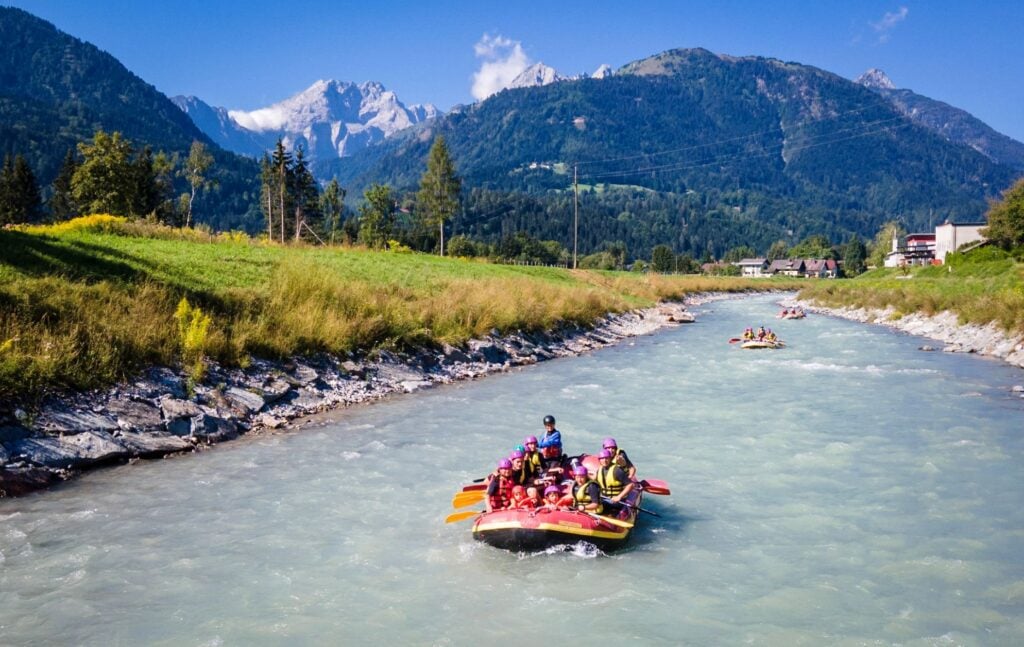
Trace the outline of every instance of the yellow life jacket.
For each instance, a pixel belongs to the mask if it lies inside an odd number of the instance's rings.
[[[595,482],[593,479],[589,479],[581,485],[577,483],[573,483],[573,493],[572,495],[577,504],[581,504],[586,505],[592,503],[597,503],[597,509],[592,511],[598,514],[603,513],[603,504],[599,501],[592,501],[587,492],[588,485]]]
[[[618,480],[615,475],[615,470],[618,466],[613,463],[607,467],[600,467],[597,471],[597,481],[600,487],[602,495],[609,497],[613,497],[619,494],[624,488],[626,483]]]
[[[540,452],[535,450],[526,454],[524,463],[531,466],[532,475],[537,475],[542,471],[543,463]]]

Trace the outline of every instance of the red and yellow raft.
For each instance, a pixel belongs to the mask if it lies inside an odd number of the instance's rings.
[[[483,513],[475,519],[472,529],[473,537],[495,547],[515,551],[537,551],[556,546],[587,542],[606,552],[621,547],[628,539],[635,522],[644,491],[638,484],[623,501],[624,505],[619,513],[613,516],[604,516],[572,509],[506,509]],[[588,457],[583,461],[593,473],[596,464],[596,459]]]

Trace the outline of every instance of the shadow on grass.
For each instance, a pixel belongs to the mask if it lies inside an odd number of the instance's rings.
[[[36,278],[54,276],[88,281],[115,280],[125,282],[136,282],[146,278],[146,274],[128,263],[108,257],[122,255],[114,250],[92,245],[70,243],[15,231],[0,231],[0,265],[8,266],[20,274]]]

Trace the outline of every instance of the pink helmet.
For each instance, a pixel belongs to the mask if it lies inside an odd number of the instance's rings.
[[[545,488],[544,493],[545,498],[552,493],[557,494],[561,494],[561,489],[556,485],[550,485]]]
[[[498,469],[512,469],[512,461],[506,458],[500,460],[498,464]]]
[[[531,435],[525,438],[524,444],[528,445],[532,443],[533,444],[537,444],[538,440],[536,436]]]
[[[598,459],[612,458],[613,454],[609,450],[605,449],[603,449],[598,455]]]
[[[604,439],[602,446],[604,449],[617,448],[617,444],[614,438],[609,437]]]
[[[585,466],[581,464],[576,467],[573,472],[574,476],[589,476],[589,471]]]
[[[517,449],[512,452],[510,456],[510,459],[514,460],[515,459],[523,459],[525,455],[524,452]]]

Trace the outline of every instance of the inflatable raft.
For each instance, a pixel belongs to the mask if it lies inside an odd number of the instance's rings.
[[[747,349],[775,349],[780,347],[780,342],[773,342],[754,340],[749,340],[744,342],[740,346],[740,348]]]
[[[622,502],[626,504],[616,516],[603,516],[571,509],[504,509],[482,514],[475,519],[472,529],[473,538],[499,548],[516,551],[539,551],[555,546],[573,544],[582,541],[593,545],[605,552],[621,547],[628,539],[637,516],[637,509],[629,506],[640,506],[643,493],[639,483]],[[597,464],[596,457],[588,456],[582,461],[593,474]]]

